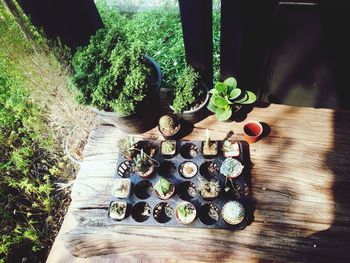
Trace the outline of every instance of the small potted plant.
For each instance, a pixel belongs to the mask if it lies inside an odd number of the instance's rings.
[[[160,149],[161,155],[166,158],[170,158],[174,156],[176,152],[176,141],[172,140],[168,140],[166,141],[162,141],[161,144]]]
[[[136,145],[137,143],[134,137],[132,136],[128,136],[123,138],[118,141],[117,145],[119,149],[119,153],[125,157],[123,158],[129,159],[127,160],[132,160],[137,150]]]
[[[208,89],[204,82],[201,81],[201,77],[199,73],[189,65],[184,70],[178,74],[175,86],[173,90],[173,94],[172,101],[170,107],[176,114],[180,114],[183,119],[191,123],[195,123],[202,119],[205,113],[205,108],[208,102],[209,98]]]
[[[237,201],[228,201],[223,207],[221,211],[221,215],[223,219],[227,224],[232,225],[236,225],[242,222],[245,216],[245,210],[242,204]]]
[[[209,131],[210,130],[206,129],[206,139],[202,144],[202,148],[203,156],[206,158],[212,158],[214,157],[218,154],[218,150],[217,141],[212,141],[210,140]]]
[[[229,157],[236,157],[240,155],[240,148],[238,142],[235,141],[233,142],[229,140],[224,140],[222,146],[222,150],[224,157],[228,158]]]
[[[179,172],[183,177],[188,179],[193,177],[197,174],[198,170],[197,165],[194,163],[190,161],[185,161],[187,162],[183,162],[180,166]]]
[[[199,189],[201,196],[205,199],[211,199],[216,198],[219,194],[221,189],[220,186],[219,182],[216,180],[206,180],[205,178],[201,177],[199,179]]]
[[[137,173],[143,178],[147,178],[151,176],[155,168],[155,166],[151,158],[141,149],[140,154],[139,152],[133,160],[134,162],[134,168]]]
[[[226,158],[222,164],[220,168],[220,173],[226,177],[228,179],[233,179],[239,176],[242,172],[244,167],[241,162],[234,158]]]
[[[122,179],[115,179],[113,183],[111,191],[112,195],[118,198],[126,198],[130,195],[131,189],[131,184],[130,179],[124,178]]]
[[[123,201],[112,201],[109,208],[109,217],[114,220],[122,220],[125,218],[126,214],[127,206],[127,202]]]
[[[195,220],[196,216],[196,209],[194,205],[188,202],[184,201],[182,202],[181,202],[176,206],[175,213],[175,217],[178,222],[182,224],[189,224],[193,222]]]
[[[175,190],[175,186],[171,181],[164,178],[165,177],[160,177],[160,178],[155,185],[154,190],[157,197],[163,200],[167,200],[168,199],[174,194]]]
[[[168,115],[164,115],[159,119],[158,128],[160,132],[165,139],[173,139],[180,130],[181,126],[181,124],[177,117],[174,115],[166,114]]]
[[[238,88],[236,79],[232,77],[228,77],[224,82],[218,82],[215,84],[215,88],[211,89],[208,93],[212,94],[209,102],[207,107],[211,112],[215,113],[216,118],[220,121],[225,121],[231,118],[232,114],[240,109],[242,105],[251,104],[256,101],[256,96],[253,92],[249,91],[245,91]]]

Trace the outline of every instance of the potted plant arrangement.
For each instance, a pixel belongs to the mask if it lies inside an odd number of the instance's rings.
[[[140,177],[145,178],[149,178],[152,174],[155,168],[155,166],[153,160],[141,149],[140,154],[139,152],[133,160],[134,162],[134,167],[135,171],[139,174]]]
[[[181,163],[179,170],[180,174],[185,178],[190,179],[188,178],[192,178],[197,174],[198,170],[197,166],[194,162],[188,161]]]
[[[228,201],[223,207],[221,211],[221,215],[223,219],[227,224],[232,225],[236,225],[242,222],[245,216],[245,210],[241,203],[240,203],[237,201]]]
[[[232,114],[240,109],[242,105],[251,104],[256,101],[256,96],[253,92],[249,91],[245,91],[238,88],[236,79],[232,77],[228,77],[224,82],[218,82],[215,84],[215,88],[211,89],[208,93],[212,94],[209,102],[207,107],[211,112],[215,113],[216,118],[220,121],[225,121],[231,118]]]
[[[174,115],[166,114],[168,115],[163,115],[159,120],[158,124],[158,128],[160,132],[165,139],[171,139],[175,137],[178,133],[180,130],[181,124],[177,117]]]
[[[174,112],[181,115],[183,119],[191,123],[196,123],[204,116],[205,112],[205,107],[207,104],[209,99],[208,88],[201,79],[200,74],[194,70],[191,66],[187,66],[177,77],[176,84],[173,91],[173,96],[172,101],[170,107]]]
[[[126,214],[127,206],[127,202],[123,201],[113,201],[115,202],[111,202],[109,209],[109,217],[114,220],[122,220],[125,218]]]
[[[133,136],[128,136],[123,138],[118,141],[117,145],[119,149],[119,153],[125,157],[123,158],[129,159],[127,160],[132,160],[137,150],[136,145],[138,144]]]
[[[220,173],[226,177],[228,179],[233,179],[238,177],[242,172],[244,167],[241,162],[234,158],[226,158],[222,164],[220,168]]]
[[[122,179],[118,179],[114,180],[111,191],[112,195],[118,198],[126,198],[130,195],[131,189],[131,184],[130,179],[124,178]]]
[[[240,155],[240,148],[238,142],[235,141],[233,142],[229,140],[224,140],[222,146],[222,150],[224,157],[236,157]]]
[[[117,127],[127,133],[141,133],[156,126],[159,110],[159,93],[162,75],[158,64],[150,57],[145,55],[145,50],[144,45],[139,41],[130,40],[125,32],[117,27],[99,29],[94,36],[92,36],[88,45],[84,47],[78,48],[72,60],[73,73],[72,76],[72,82],[80,93],[78,97],[78,101],[84,104],[91,106],[93,111],[104,121]]]
[[[201,195],[204,199],[211,199],[216,198],[219,194],[221,190],[221,188],[219,182],[216,180],[206,180],[205,178],[201,177],[199,179],[199,191]]]
[[[182,224],[189,224],[193,222],[195,220],[196,216],[196,209],[194,205],[188,202],[184,201],[182,201],[176,206],[175,213],[175,217],[178,222]]]
[[[175,186],[171,181],[164,178],[165,177],[160,177],[160,178],[155,185],[154,188],[155,193],[159,199],[166,200],[168,199],[174,194],[175,190]]]
[[[212,141],[210,140],[209,131],[210,130],[206,129],[206,139],[202,144],[202,148],[203,156],[206,158],[211,158],[215,157],[218,153],[218,145],[217,141]]]
[[[176,153],[176,141],[172,140],[168,140],[166,141],[162,141],[160,147],[160,152],[162,156],[166,158],[170,158],[174,156]]]

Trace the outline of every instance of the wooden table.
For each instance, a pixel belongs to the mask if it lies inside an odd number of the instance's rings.
[[[271,105],[263,108],[256,108],[248,114],[247,120],[257,120],[266,124],[270,129],[269,135],[254,144],[250,144],[250,158],[252,163],[251,178],[251,205],[254,217],[254,221],[242,231],[146,227],[109,226],[106,221],[109,198],[109,188],[114,174],[117,155],[116,141],[125,134],[110,126],[99,126],[93,130],[85,150],[85,158],[73,187],[72,202],[62,228],[49,257],[48,262],[142,262],[173,262],[180,260],[237,262],[280,261],[289,262],[328,262],[334,260],[349,262],[350,256],[350,112],[342,112],[325,109],[304,108],[279,105]],[[212,139],[222,140],[230,130],[234,132],[233,138],[242,140],[242,122],[221,123],[216,121],[213,115],[195,125],[193,132],[183,139],[194,140],[203,140],[205,135],[205,128],[209,128]],[[156,128],[140,136],[144,138],[161,139]]]

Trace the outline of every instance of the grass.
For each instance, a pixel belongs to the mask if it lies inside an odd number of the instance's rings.
[[[74,99],[76,93],[69,88],[69,66],[61,63],[68,53],[56,43],[52,45],[32,26],[15,1],[6,1],[11,3],[11,9],[2,1],[0,5],[0,141],[0,262],[21,262],[24,258],[29,262],[44,262],[47,254],[55,236],[57,234],[69,201],[69,189],[59,189],[58,185],[66,183],[74,179],[76,168],[69,160],[65,153],[69,152],[77,159],[81,158],[81,148],[93,123],[93,117],[88,110],[78,105]],[[73,145],[70,149],[65,145]],[[56,58],[60,55],[61,61]]]

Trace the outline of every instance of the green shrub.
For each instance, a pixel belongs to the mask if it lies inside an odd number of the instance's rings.
[[[200,78],[199,73],[195,71],[192,67],[188,66],[177,76],[177,81],[174,90],[173,95],[172,106],[177,114],[178,113],[195,108],[201,103],[202,103],[205,97],[206,93],[201,84],[199,84]]]

